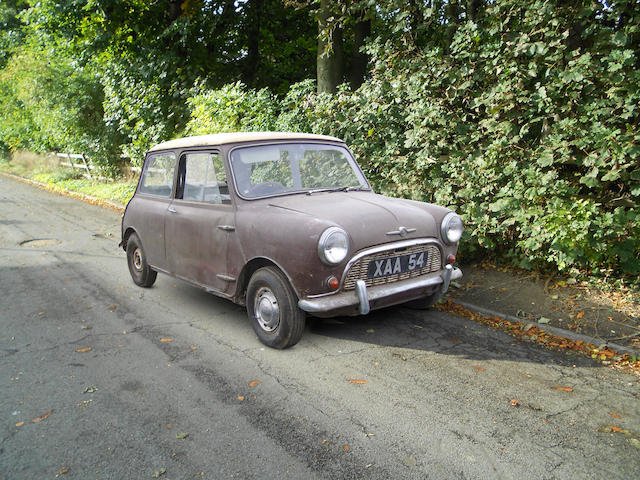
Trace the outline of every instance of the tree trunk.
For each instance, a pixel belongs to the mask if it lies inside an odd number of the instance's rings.
[[[318,93],[335,93],[337,85],[342,82],[343,68],[342,30],[337,27],[333,27],[329,42],[323,37],[328,28],[328,19],[330,15],[330,0],[321,0],[318,15],[318,42],[317,65],[317,89]]]
[[[367,71],[368,61],[369,59],[367,54],[359,50],[365,44],[365,40],[371,33],[371,20],[358,20],[353,27],[354,33],[354,43],[349,75],[349,79],[352,90],[356,90],[363,84]]]
[[[477,20],[481,3],[481,0],[467,0],[466,5],[466,10],[467,18],[475,23]]]
[[[243,68],[243,80],[245,84],[252,87],[255,86],[256,75],[260,59],[259,47],[260,27],[261,27],[260,20],[261,15],[264,5],[264,0],[250,0],[246,3],[247,13],[247,54]]]

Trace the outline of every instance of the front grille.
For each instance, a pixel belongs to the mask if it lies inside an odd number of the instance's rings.
[[[440,250],[435,244],[423,244],[404,248],[396,249],[392,249],[365,256],[357,260],[350,268],[344,281],[343,290],[353,290],[357,280],[364,280],[368,287],[392,283],[398,281],[416,277],[440,270],[442,267],[442,262]],[[371,261],[384,259],[396,256],[421,252],[422,250],[428,253],[428,259],[426,264],[422,269],[376,278],[368,278],[368,266]]]

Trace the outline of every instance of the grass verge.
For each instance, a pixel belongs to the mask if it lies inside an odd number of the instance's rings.
[[[132,179],[101,180],[84,178],[81,172],[57,165],[55,161],[40,157],[35,161],[30,157],[25,157],[10,161],[0,158],[0,171],[42,183],[50,190],[65,194],[74,193],[94,197],[98,200],[126,205],[135,191],[137,180]]]

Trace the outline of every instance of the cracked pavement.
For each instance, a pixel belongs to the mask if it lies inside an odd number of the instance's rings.
[[[124,252],[118,248],[120,214],[0,177],[0,291],[0,416],[0,479],[63,478],[147,478],[165,468],[164,478],[405,478],[409,479],[490,478],[640,478],[640,385],[637,379],[578,356],[541,349],[465,319],[436,311],[421,312],[399,307],[371,313],[365,317],[310,320],[300,344],[281,352],[264,347],[257,339],[242,308],[161,274],[152,289],[138,289],[129,278]],[[32,422],[51,410],[47,419]]]

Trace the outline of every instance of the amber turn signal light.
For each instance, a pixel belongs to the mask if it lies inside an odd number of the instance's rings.
[[[332,290],[336,290],[339,286],[339,282],[337,278],[334,276],[332,276],[328,278],[326,282],[327,286]]]

